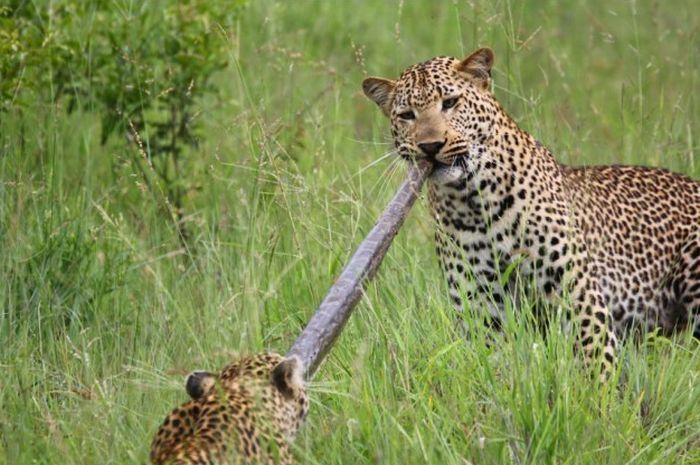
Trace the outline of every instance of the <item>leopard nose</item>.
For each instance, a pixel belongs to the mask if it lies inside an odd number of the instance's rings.
[[[423,153],[428,156],[432,157],[439,153],[442,148],[445,144],[445,140],[441,141],[437,141],[425,143],[419,143],[418,146]]]

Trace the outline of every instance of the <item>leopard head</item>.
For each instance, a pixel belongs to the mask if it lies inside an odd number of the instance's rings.
[[[487,140],[498,114],[498,105],[490,92],[491,70],[494,60],[493,52],[487,48],[481,48],[462,60],[449,57],[438,57],[410,67],[403,72],[398,80],[371,77],[363,80],[363,90],[366,96],[373,100],[390,119],[393,137],[398,154],[405,159],[426,158],[443,165],[451,165],[483,144]]]

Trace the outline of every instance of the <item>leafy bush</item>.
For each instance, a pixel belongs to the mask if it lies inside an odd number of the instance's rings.
[[[196,120],[198,99],[213,90],[210,84],[212,75],[227,65],[228,44],[225,33],[231,27],[246,1],[210,2],[203,0],[189,0],[181,2],[138,2],[115,9],[111,2],[75,2],[64,0],[42,7],[32,2],[14,1],[0,9],[0,113],[22,108],[22,97],[45,93],[53,101],[65,102],[68,113],[78,108],[97,110],[101,116],[103,144],[113,134],[122,134],[134,147],[132,153],[147,186],[164,194],[163,210],[176,221],[180,238],[184,240],[189,236],[184,224],[183,199],[195,185],[182,171],[183,157],[197,142]]]

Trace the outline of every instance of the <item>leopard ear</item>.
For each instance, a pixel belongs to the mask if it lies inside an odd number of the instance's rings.
[[[382,110],[385,115],[389,116],[390,114],[394,90],[396,85],[395,81],[382,78],[370,77],[363,80],[362,87],[365,95],[377,104]]]
[[[283,396],[289,399],[294,398],[296,393],[304,387],[303,375],[301,362],[295,357],[288,357],[282,361],[272,370],[271,379],[274,386],[281,392]]]
[[[194,371],[187,376],[185,388],[188,394],[194,401],[205,396],[209,392],[216,382],[217,376],[216,374],[203,371]]]
[[[470,79],[483,89],[488,88],[491,78],[491,71],[494,61],[494,52],[489,48],[480,48],[459,63],[456,68],[459,72],[463,73]]]

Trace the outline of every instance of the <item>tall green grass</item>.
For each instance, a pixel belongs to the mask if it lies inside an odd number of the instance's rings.
[[[0,365],[5,373],[0,382],[0,462],[11,464],[95,464],[146,463],[150,439],[167,411],[185,398],[181,377],[193,368],[217,369],[238,352],[287,349],[402,178],[405,169],[392,155],[387,123],[377,109],[361,95],[360,82],[368,74],[394,77],[406,66],[439,54],[462,55],[481,45],[496,50],[495,93],[513,116],[566,163],[660,165],[699,178],[700,103],[696,95],[700,81],[700,11],[692,1],[645,2],[559,1],[349,2],[251,0],[233,29],[220,33],[230,50],[229,67],[216,77],[217,93],[201,102],[202,140],[190,158],[191,176],[202,185],[186,199],[192,240],[186,249],[178,240],[175,226],[160,212],[164,193],[144,187],[133,162],[135,148],[116,136],[101,146],[99,116],[88,104],[68,116],[61,102],[38,97],[19,112],[0,116],[0,298]],[[526,325],[527,307],[513,312],[506,329],[489,348],[478,331],[472,343],[460,338],[433,251],[431,222],[423,203],[417,205],[390,251],[377,278],[311,386],[312,411],[295,447],[299,462],[313,464],[699,464],[700,453],[700,347],[688,337],[651,339],[623,348],[617,383],[599,387],[589,380],[571,349],[571,337],[555,331],[546,338]]]

